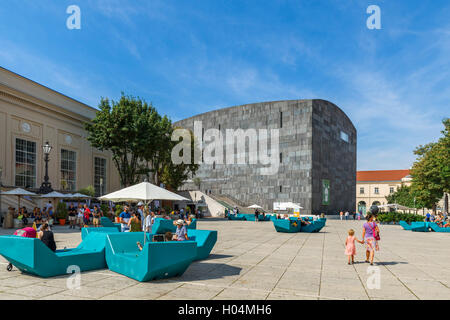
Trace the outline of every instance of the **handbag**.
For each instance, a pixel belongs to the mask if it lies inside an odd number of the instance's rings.
[[[372,228],[372,225],[371,227],[369,223],[369,227],[370,226],[373,232],[374,238],[376,241],[379,241],[380,239],[379,231],[378,233],[375,228]]]

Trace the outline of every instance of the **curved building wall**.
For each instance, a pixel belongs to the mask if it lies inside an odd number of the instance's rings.
[[[194,131],[194,121],[201,121],[203,132],[211,128],[216,128],[226,137],[226,129],[279,129],[279,166],[276,173],[267,175],[261,174],[261,169],[268,166],[260,164],[248,164],[248,158],[245,164],[201,164],[196,176],[201,179],[201,192],[210,191],[214,194],[223,195],[239,201],[243,205],[259,204],[267,210],[273,210],[273,202],[286,202],[291,201],[302,205],[304,213],[333,213],[340,210],[351,210],[355,207],[356,173],[356,130],[347,116],[335,104],[322,100],[290,100],[282,101],[256,103],[222,109],[201,114],[175,123],[175,125]],[[323,181],[329,181],[329,201],[325,204],[323,197]],[[186,183],[183,189],[197,189],[192,183]],[[247,142],[244,150],[235,150],[239,153],[245,151],[248,156],[249,146]],[[348,136],[348,142],[341,139],[341,132]],[[226,157],[226,144],[223,148]]]

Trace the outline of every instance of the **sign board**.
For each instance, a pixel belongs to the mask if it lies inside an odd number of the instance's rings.
[[[322,179],[322,205],[329,205],[330,203],[330,181],[326,179]]]

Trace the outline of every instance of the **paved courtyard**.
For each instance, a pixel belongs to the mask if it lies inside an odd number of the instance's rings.
[[[344,243],[348,229],[353,228],[361,237],[362,221],[350,221],[328,220],[327,225],[320,233],[310,234],[305,233],[285,234],[275,232],[272,222],[248,222],[205,219],[198,222],[198,228],[218,230],[218,241],[209,259],[193,263],[181,277],[160,281],[141,283],[105,269],[97,271],[82,273],[80,289],[69,290],[66,285],[68,276],[45,279],[23,274],[15,269],[11,272],[6,271],[6,261],[0,256],[0,299],[152,299],[259,299],[295,299],[306,300],[329,299],[450,299],[450,234],[434,233],[413,233],[392,225],[381,226],[381,250],[377,253],[374,265],[380,268],[380,289],[369,289],[366,281],[371,275],[367,273],[368,264],[364,263],[364,247],[357,243],[356,265],[348,265],[344,253]],[[58,248],[76,246],[81,240],[80,232],[71,232],[65,227],[57,227],[54,232]],[[0,234],[11,234],[14,230],[0,229]]]

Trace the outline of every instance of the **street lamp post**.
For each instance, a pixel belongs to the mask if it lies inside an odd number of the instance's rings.
[[[46,194],[52,192],[53,190],[49,181],[48,170],[49,155],[52,149],[52,146],[50,146],[48,140],[45,145],[43,147],[45,166],[45,172],[44,181],[41,186],[38,192],[40,194]]]
[[[100,197],[102,197],[103,189],[103,178],[101,178],[99,179],[100,189]],[[100,202],[101,203],[102,203],[101,199]]]

